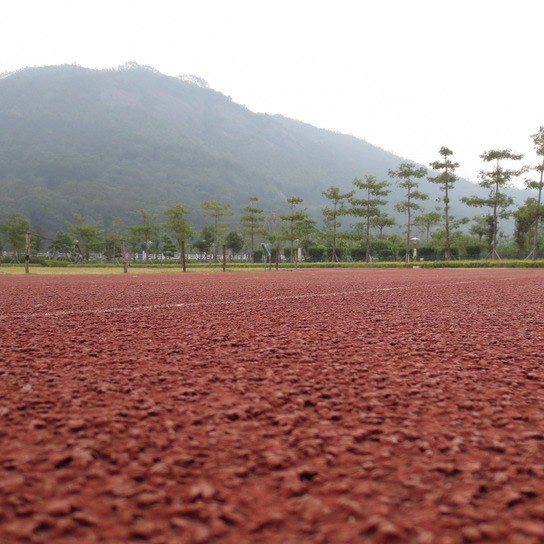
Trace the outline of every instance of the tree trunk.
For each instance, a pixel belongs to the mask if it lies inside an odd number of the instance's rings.
[[[538,259],[539,253],[539,236],[540,214],[540,210],[542,194],[542,188],[544,172],[544,159],[543,157],[542,169],[540,173],[540,180],[538,193],[537,204],[537,214],[535,220],[535,229],[533,247],[533,258],[534,260]]]
[[[448,162],[446,156],[445,161],[445,174],[446,178],[444,204],[445,202],[445,233],[446,237],[445,244],[445,260],[451,260],[450,239],[449,224],[449,199],[448,188],[449,184],[448,169]]]

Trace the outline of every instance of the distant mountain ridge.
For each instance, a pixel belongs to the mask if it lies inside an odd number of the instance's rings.
[[[350,191],[353,178],[371,174],[386,180],[388,170],[397,167],[404,159],[357,138],[321,129],[281,116],[254,113],[196,79],[171,77],[130,62],[127,67],[114,70],[95,70],[69,65],[25,69],[0,77],[0,214],[12,209],[30,217],[34,226],[51,233],[64,227],[74,211],[109,224],[112,215],[130,220],[138,207],[159,212],[178,200],[192,210],[190,221],[202,226],[200,203],[208,198],[228,202],[237,213],[246,205],[248,196],[257,195],[263,208],[281,213],[285,210],[287,196],[301,196],[307,209],[316,216],[327,203],[321,192],[333,184]],[[474,215],[475,210],[457,204],[462,196],[482,193],[478,186],[460,179],[452,196],[454,215]],[[423,182],[422,189],[432,195],[426,206],[431,210],[440,191],[435,185]],[[520,203],[523,191],[512,190]],[[400,199],[391,193],[392,204]],[[444,142],[437,142],[437,150]]]

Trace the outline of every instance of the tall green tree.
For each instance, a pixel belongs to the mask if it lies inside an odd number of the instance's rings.
[[[217,258],[218,246],[223,244],[228,225],[224,220],[225,218],[233,215],[229,204],[211,200],[207,200],[201,203],[204,211],[204,216],[212,220],[213,237],[212,250],[213,258]]]
[[[113,216],[111,219],[111,223],[104,235],[104,251],[106,258],[112,261],[121,257],[121,240],[126,239],[127,231],[127,227],[123,219]]]
[[[450,158],[454,153],[448,148],[442,145],[439,152],[443,159],[429,163],[432,169],[440,173],[436,176],[427,178],[429,181],[439,185],[444,194],[441,200],[443,204],[445,237],[445,241],[444,256],[446,260],[451,260],[450,233],[450,198],[449,193],[457,179],[455,173],[455,169],[459,167],[459,163],[453,162]]]
[[[275,261],[279,263],[281,230],[281,220],[278,214],[274,211],[266,215],[264,223],[265,237],[271,247],[272,256],[271,257],[271,262]]]
[[[441,214],[437,212],[429,212],[419,215],[414,219],[413,224],[421,229],[425,232],[425,240],[427,244],[429,242],[430,232],[431,228],[439,223],[442,218]],[[452,256],[448,250],[448,255],[447,259],[450,260]],[[449,237],[449,230],[447,230],[445,235]],[[449,248],[449,241],[448,246]]]
[[[381,213],[381,214],[375,217],[371,221],[371,225],[373,229],[377,229],[379,234],[378,233],[379,238],[383,238],[383,229],[385,228],[392,227],[396,224],[396,220],[385,213]]]
[[[364,228],[365,250],[365,258],[366,262],[370,262],[371,257],[370,252],[370,231],[373,220],[381,215],[381,207],[387,203],[386,196],[391,192],[388,188],[391,184],[387,181],[378,181],[376,177],[372,175],[365,175],[363,180],[355,178],[352,184],[363,192],[363,197],[359,198],[349,197],[350,208],[348,213],[364,220],[362,222]]]
[[[159,239],[160,231],[160,224],[157,222],[158,214],[150,212],[143,208],[136,210],[136,212],[139,217],[139,223],[130,227],[129,230],[132,234],[134,238],[139,240],[143,245],[146,256],[146,260],[149,260],[149,256],[152,248],[152,243],[157,241]]]
[[[317,227],[317,222],[307,214],[305,218],[301,220],[298,226],[298,231],[300,243],[305,255],[308,255],[310,246],[311,247],[314,245],[317,237],[321,235],[320,231]]]
[[[487,151],[480,155],[483,161],[495,165],[489,170],[483,170],[479,172],[480,186],[489,190],[489,194],[487,198],[474,196],[461,198],[463,202],[470,206],[477,207],[491,207],[492,227],[491,249],[490,253],[491,259],[500,259],[497,249],[498,227],[499,218],[506,218],[510,216],[508,209],[513,203],[513,198],[507,195],[504,191],[509,185],[509,182],[514,178],[522,174],[526,169],[522,167],[518,169],[510,169],[502,167],[502,160],[517,161],[522,159],[524,155],[515,153],[508,149],[494,150]]]
[[[215,240],[215,231],[213,225],[206,225],[201,231],[192,245],[200,253],[205,255],[205,260],[208,261],[208,256],[213,247]]]
[[[177,243],[180,256],[180,263],[183,262],[183,242],[187,241],[192,235],[193,229],[186,219],[188,212],[184,206],[180,203],[175,203],[163,212],[166,218],[165,226],[173,235]]]
[[[321,193],[331,202],[331,206],[326,206],[323,211],[326,236],[330,237],[331,249],[331,255],[330,259],[333,263],[338,261],[337,247],[338,231],[341,225],[340,218],[348,213],[346,206],[346,201],[353,196],[354,192],[341,193],[339,187],[335,186],[331,186],[326,190]]]
[[[412,162],[405,162],[400,164],[397,170],[389,170],[389,175],[393,178],[398,180],[397,183],[398,187],[404,191],[404,199],[395,206],[396,210],[400,213],[406,214],[406,231],[405,258],[406,262],[410,262],[410,251],[411,229],[414,212],[421,210],[421,206],[419,202],[428,199],[428,195],[419,190],[419,183],[417,180],[426,176],[428,170],[424,167],[418,167]]]
[[[478,237],[479,243],[485,237],[488,242],[488,246],[491,247],[491,240],[493,235],[493,231],[492,226],[493,218],[489,215],[483,214],[472,217],[473,224],[469,228],[470,234]]]
[[[0,234],[11,250],[13,259],[18,261],[20,256],[25,253],[26,243],[26,234],[30,229],[30,221],[17,212],[11,211],[6,214],[5,219],[0,222]]]
[[[172,240],[168,234],[164,233],[160,235],[161,243],[162,255],[166,258],[170,258],[174,257],[175,253],[178,248],[176,244]]]
[[[240,221],[243,235],[249,238],[249,246],[251,259],[254,263],[255,243],[255,239],[260,235],[264,234],[264,227],[263,229],[264,220],[263,209],[257,205],[259,198],[256,196],[249,196],[249,205],[244,207],[244,212],[240,217]]]
[[[307,228],[308,215],[306,210],[298,208],[303,201],[302,197],[288,197],[287,202],[289,206],[289,212],[285,214],[280,214],[280,218],[282,222],[282,227],[280,230],[280,238],[290,242],[290,258],[291,262],[294,262],[295,250],[295,240],[303,238],[304,232]]]
[[[92,252],[98,252],[102,250],[103,246],[103,240],[104,234],[101,222],[96,222],[86,217],[79,213],[73,213],[73,222],[68,224],[68,228],[74,239],[74,243],[82,259],[88,261]]]
[[[537,200],[531,197],[525,200],[525,204],[521,206],[514,212],[515,224],[514,239],[517,246],[520,251],[524,251],[527,248],[531,231],[534,234],[535,219],[542,215],[544,206],[538,204]],[[531,241],[534,245],[534,237]]]
[[[46,237],[44,229],[40,225],[34,229],[32,229],[31,236],[31,250],[35,255],[41,251],[45,241],[46,241]]]
[[[54,239],[50,242],[49,247],[49,251],[53,253],[54,258],[56,258],[60,255],[71,258],[74,257],[74,253],[75,249],[73,236],[68,233],[64,231],[58,231],[56,234]]]
[[[230,231],[226,237],[225,242],[226,248],[230,250],[232,255],[238,254],[242,249],[244,245],[244,241],[242,237],[235,231]]]
[[[536,134],[531,135],[537,156],[541,157],[541,163],[531,168],[537,173],[538,181],[529,179],[525,180],[525,184],[528,189],[537,190],[536,207],[537,212],[534,218],[534,225],[533,246],[530,255],[533,259],[537,259],[540,254],[540,249],[539,245],[540,237],[540,226],[543,216],[540,211],[542,207],[542,193],[544,186],[544,126],[541,126]]]

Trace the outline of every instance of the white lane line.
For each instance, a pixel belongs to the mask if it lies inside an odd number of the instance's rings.
[[[400,290],[420,289],[477,283],[488,280],[486,279],[441,283],[422,284],[418,285],[376,288],[346,291],[282,295],[282,296],[252,298],[236,300],[210,301],[156,304],[107,308],[103,309],[71,310],[62,310],[47,312],[34,312],[15,314],[0,314],[0,320],[13,319],[42,318],[53,318],[71,315],[97,315],[130,312],[135,313],[145,311],[168,309],[186,308],[206,306],[234,305],[269,302],[281,300],[296,300],[300,299],[334,297],[340,296]],[[500,278],[504,280],[511,278]]]

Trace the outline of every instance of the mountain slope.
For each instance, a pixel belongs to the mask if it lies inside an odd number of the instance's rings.
[[[132,64],[123,70],[91,70],[76,66],[60,66],[26,69],[0,78],[0,214],[8,210],[17,210],[31,218],[33,225],[51,233],[64,227],[74,211],[108,223],[114,215],[130,220],[134,210],[142,207],[158,212],[179,200],[194,212],[189,219],[199,227],[203,222],[200,205],[205,198],[226,201],[238,212],[246,204],[248,195],[257,195],[266,210],[284,211],[286,197],[295,195],[304,198],[304,205],[316,215],[326,203],[321,192],[332,184],[350,190],[352,178],[370,174],[386,179],[389,168],[396,168],[403,159],[356,138],[320,129],[277,115],[255,114],[218,92]],[[457,196],[479,193],[476,185],[460,179],[456,190]],[[424,190],[438,197],[438,187],[426,183]],[[474,211],[459,208],[459,213],[472,215]]]

